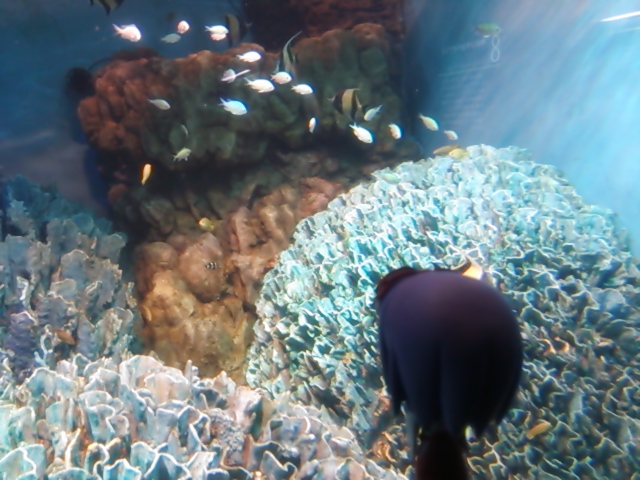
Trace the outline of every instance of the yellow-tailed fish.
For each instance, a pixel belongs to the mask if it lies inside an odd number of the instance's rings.
[[[432,131],[437,131],[439,128],[438,124],[433,118],[425,116],[419,113],[419,117],[422,122],[426,128]]]
[[[198,226],[204,231],[208,232],[212,232],[216,229],[217,223],[215,223],[208,218],[206,217],[202,217],[198,222]]]
[[[459,160],[468,156],[468,152],[464,149],[460,148],[455,148],[448,153],[449,156],[458,160]]]
[[[542,434],[549,430],[553,426],[547,421],[543,420],[530,429],[526,433],[526,439],[532,439],[537,436]]]
[[[141,184],[144,185],[146,184],[151,174],[152,170],[152,165],[150,164],[145,164],[142,170]]]
[[[433,155],[440,156],[448,155],[450,152],[456,149],[460,148],[459,145],[445,145],[435,149],[432,153]]]

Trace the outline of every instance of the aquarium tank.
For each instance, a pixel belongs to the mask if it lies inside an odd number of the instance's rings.
[[[0,0],[0,480],[166,479],[229,480],[640,479],[640,133],[640,3],[621,0]],[[498,310],[507,322],[496,328]]]

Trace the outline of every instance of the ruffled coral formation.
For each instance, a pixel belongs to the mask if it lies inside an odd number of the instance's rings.
[[[304,403],[324,406],[338,423],[355,431],[369,455],[404,469],[409,462],[400,428],[392,420],[381,377],[373,303],[375,283],[390,270],[405,265],[421,268],[459,265],[463,251],[484,265],[496,285],[510,298],[519,316],[525,336],[526,362],[519,401],[496,431],[470,446],[470,465],[481,478],[633,478],[640,469],[640,453],[636,439],[640,433],[640,411],[637,400],[640,383],[639,355],[640,313],[637,300],[640,283],[639,261],[630,254],[626,236],[617,230],[612,212],[584,204],[569,183],[552,167],[535,164],[523,149],[476,146],[467,148],[468,156],[459,161],[444,156],[377,172],[372,184],[359,186],[331,201],[327,210],[301,221],[294,234],[295,244],[280,254],[277,266],[266,275],[257,308],[260,317],[246,375],[250,385],[263,387],[276,394],[287,392]]]
[[[261,392],[238,386],[223,373],[215,378],[199,379],[197,369],[189,364],[184,372],[164,366],[152,357],[135,356],[119,363],[111,358],[90,362],[80,354],[61,362],[54,369],[40,367],[20,386],[10,385],[0,400],[0,470],[5,478],[22,479],[146,479],[150,480],[200,478],[214,479],[303,478],[349,478],[402,480],[406,479],[365,459],[352,434],[323,417],[318,409],[288,403],[286,396],[273,400]]]
[[[125,240],[121,234],[111,232],[111,225],[105,220],[96,220],[87,210],[66,201],[55,191],[46,191],[18,176],[4,183],[5,230],[0,247],[0,308],[2,316],[0,323],[0,359],[5,360],[13,375],[20,379],[29,374],[33,368],[44,366],[53,367],[57,360],[68,358],[74,351],[93,359],[103,355],[118,356],[128,350],[133,339],[133,329],[138,317],[132,295],[133,283],[124,282],[117,262]]]
[[[173,234],[164,241],[143,244],[138,250],[136,264],[137,287],[141,297],[140,307],[145,321],[144,335],[148,346],[170,366],[182,368],[190,360],[206,375],[213,376],[223,370],[237,380],[242,380],[242,373],[247,349],[252,339],[252,329],[255,319],[253,304],[257,298],[259,286],[266,272],[275,264],[276,256],[289,245],[291,235],[300,219],[323,209],[339,193],[339,186],[317,178],[303,180],[299,192],[288,186],[283,187],[256,201],[251,209],[242,206],[229,215],[225,223],[215,230],[216,235],[208,232],[189,235]]]

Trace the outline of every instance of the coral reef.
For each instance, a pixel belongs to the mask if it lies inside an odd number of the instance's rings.
[[[338,28],[343,29],[349,29],[360,23],[371,23],[380,25],[397,41],[402,39],[405,31],[404,18],[404,2],[385,0],[366,1],[360,0],[331,0],[299,2],[290,0],[248,0],[243,3],[244,10],[252,23],[252,34],[255,39],[269,48],[279,48],[296,32],[301,31],[310,36],[319,36],[327,31]],[[283,28],[272,28],[276,25]]]
[[[261,392],[238,386],[223,373],[212,379],[200,379],[196,368],[188,364],[184,373],[163,365],[152,357],[134,356],[119,363],[110,358],[90,362],[80,354],[68,360],[61,361],[54,370],[44,367],[38,368],[21,386],[9,385],[0,399],[0,422],[4,427],[0,434],[0,470],[4,478],[21,479],[151,479],[239,479],[348,478],[402,480],[407,478],[380,467],[364,457],[352,433],[333,424],[317,409],[289,403],[287,395],[274,400]]]
[[[182,368],[190,357],[205,375],[214,376],[223,368],[236,380],[241,381],[242,363],[255,317],[253,306],[263,274],[273,265],[277,254],[289,245],[289,238],[298,220],[321,210],[340,190],[356,183],[373,171],[417,155],[419,147],[412,140],[392,138],[387,123],[401,123],[400,100],[391,87],[390,76],[395,64],[391,45],[382,26],[362,23],[349,30],[332,30],[319,37],[298,39],[291,47],[296,57],[294,83],[275,84],[274,91],[259,93],[251,88],[246,80],[271,77],[279,55],[266,52],[259,44],[243,44],[222,54],[204,51],[176,60],[150,55],[128,59],[119,57],[95,74],[95,95],[82,100],[78,112],[89,142],[100,151],[99,169],[111,185],[109,197],[118,227],[127,232],[141,248],[137,252],[136,266],[146,344],[170,366]],[[361,107],[357,121],[376,135],[372,145],[358,141],[349,125],[354,120],[339,112],[330,99],[347,88],[356,88],[363,107],[384,105],[379,114],[365,123]],[[233,115],[220,105],[221,99],[241,100],[248,108],[247,115]],[[226,69],[249,72],[232,82],[221,80]],[[315,93],[303,96],[292,90],[293,84],[308,83]],[[250,50],[262,55],[258,62],[244,62],[237,56]],[[149,100],[167,101],[170,108],[160,108]],[[150,174],[140,186],[142,166]],[[310,132],[309,119],[317,119],[315,130]]]
[[[99,71],[95,79],[95,94],[80,101],[78,113],[89,140],[101,153],[100,166],[104,175],[114,180],[137,180],[141,166],[148,163],[174,172],[204,168],[221,170],[241,165],[256,165],[275,147],[299,148],[311,146],[319,139],[342,137],[373,160],[400,156],[407,158],[408,150],[416,151],[413,143],[407,140],[395,141],[388,132],[387,122],[400,122],[400,100],[389,84],[389,69],[393,59],[384,30],[379,26],[364,24],[347,31],[333,30],[319,37],[300,40],[291,49],[298,59],[294,82],[310,84],[314,90],[313,95],[300,95],[292,90],[294,83],[276,84],[273,92],[258,93],[247,85],[246,79],[269,78],[276,65],[278,55],[265,52],[261,45],[245,43],[222,54],[202,51],[181,59],[168,59],[157,57],[113,61]],[[360,144],[351,133],[347,118],[337,113],[328,99],[345,88],[357,88],[360,101],[366,106],[385,105],[374,121],[364,123],[377,136],[374,145]],[[222,108],[220,99],[241,100],[249,110],[246,115],[233,115]],[[250,71],[233,82],[222,81],[223,73],[228,69]],[[258,62],[246,63],[237,56],[253,50],[263,56]],[[185,147],[191,151],[186,161],[175,161],[175,154]],[[165,99],[171,107],[163,110],[150,103],[150,99]],[[312,116],[318,119],[318,130],[311,134],[307,124]]]
[[[280,254],[278,264],[266,275],[257,306],[256,338],[250,350],[246,376],[250,385],[265,388],[275,395],[287,392],[302,403],[323,406],[337,423],[354,431],[369,456],[403,469],[409,462],[400,426],[393,422],[381,378],[373,304],[375,283],[390,270],[405,265],[421,268],[450,267],[463,263],[463,251],[486,268],[495,285],[508,296],[519,316],[525,339],[525,368],[518,402],[497,430],[470,445],[470,465],[479,478],[638,478],[640,451],[636,440],[640,434],[640,355],[639,264],[629,251],[627,237],[617,229],[610,211],[584,204],[571,185],[554,168],[533,163],[528,152],[512,147],[498,150],[487,146],[468,147],[466,158],[439,157],[376,172],[374,182],[357,187],[333,200],[326,210],[304,220],[297,226],[292,246]]]
[[[302,180],[298,190],[285,186],[255,201],[250,210],[244,205],[228,215],[227,220],[215,228],[215,233],[172,234],[164,241],[145,243],[139,247],[136,257],[136,284],[141,297],[140,305],[145,324],[143,332],[148,348],[152,350],[170,366],[182,368],[189,359],[206,375],[213,376],[224,370],[234,379],[243,382],[243,368],[247,349],[253,337],[252,328],[256,317],[252,306],[257,298],[259,286],[264,275],[274,264],[277,254],[289,246],[291,234],[300,219],[323,209],[340,190],[338,185],[316,178]]]
[[[132,295],[133,283],[123,282],[117,261],[126,239],[120,234],[111,232],[110,223],[103,219],[96,219],[86,210],[63,199],[57,192],[44,190],[19,175],[3,184],[5,230],[0,243],[0,359],[18,379],[22,379],[35,368],[43,366],[53,367],[57,361],[78,352],[91,359],[104,355],[118,356],[129,349],[135,323],[139,318]]]

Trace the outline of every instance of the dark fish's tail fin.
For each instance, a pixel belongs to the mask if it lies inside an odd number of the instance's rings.
[[[416,473],[415,480],[469,480],[465,456],[462,444],[450,436],[447,432],[441,431],[429,436],[425,442],[417,458],[415,469]]]

